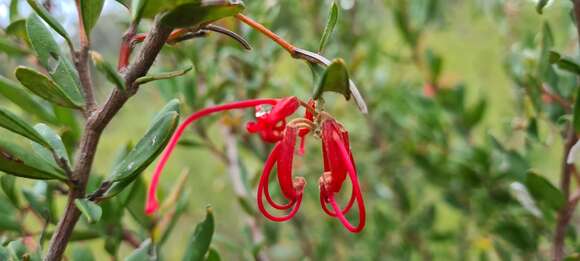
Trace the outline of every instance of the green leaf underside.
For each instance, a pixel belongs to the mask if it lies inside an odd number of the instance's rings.
[[[195,261],[202,260],[208,251],[210,246],[214,231],[214,219],[212,209],[208,206],[205,220],[197,225],[193,234],[190,239],[188,244],[188,248],[183,258],[183,261]]]
[[[74,102],[62,89],[57,83],[52,80],[45,75],[38,72],[31,68],[20,66],[15,70],[15,75],[22,85],[38,96],[48,101],[64,107],[75,108],[79,108],[81,105]]]
[[[196,26],[202,24],[208,23],[226,17],[232,16],[242,11],[245,7],[242,1],[234,0],[199,0],[192,3],[187,3],[179,5],[174,5],[170,8],[165,10],[171,10],[162,18],[162,22],[169,26],[176,28]],[[164,1],[168,3],[172,1]],[[147,17],[147,10],[145,14]]]
[[[31,152],[24,149],[16,145],[10,143],[4,140],[0,139],[0,171],[16,176],[34,179],[55,179],[66,180],[66,178],[61,171],[37,157]]]
[[[115,182],[122,181],[126,179],[132,179],[142,172],[147,166],[152,163],[157,156],[161,153],[177,126],[178,122],[178,113],[173,111],[165,114],[154,124],[145,135],[127,156],[114,169],[108,180]]]
[[[48,142],[31,126],[23,120],[16,115],[0,107],[0,127],[4,128],[27,138],[44,146],[48,146]]]
[[[70,162],[66,148],[60,136],[53,130],[48,126],[44,124],[38,124],[33,127],[47,142],[50,148],[56,155],[70,166]]]
[[[18,83],[4,77],[0,76],[0,95],[4,96],[4,97],[20,107],[23,110],[29,113],[35,114],[38,117],[43,120],[53,123],[55,122],[55,118],[52,112],[50,112],[48,108],[34,99],[31,95],[21,88]]]
[[[82,15],[84,29],[87,33],[88,36],[90,36],[90,33],[97,22],[103,8],[105,0],[80,0],[80,4]]]
[[[349,101],[351,94],[348,69],[342,59],[336,59],[329,65],[323,73],[312,98],[316,100],[320,98],[324,92],[335,92],[341,94]]]
[[[31,15],[26,22],[26,30],[32,47],[37,55],[38,60],[43,67],[47,69],[53,81],[56,82],[67,95],[75,104],[82,105],[84,102],[82,95],[80,92],[80,81],[76,71],[70,60],[64,57],[60,49],[60,45],[55,41],[49,30],[40,19],[37,15]]]
[[[185,75],[187,72],[191,71],[193,67],[191,66],[188,67],[180,70],[169,72],[154,74],[152,74],[138,78],[136,81],[137,84],[145,84],[154,81],[160,80],[169,79]]]
[[[72,45],[72,40],[71,42],[70,37],[64,28],[46,9],[40,4],[35,0],[26,0],[29,4],[40,17],[48,24],[71,45]]]
[[[93,202],[86,199],[75,199],[75,204],[77,207],[81,212],[86,219],[88,223],[93,224],[99,221],[102,215],[102,210],[100,206]]]
[[[329,12],[329,17],[322,36],[321,39],[318,50],[318,53],[322,53],[328,41],[332,35],[333,32],[337,23],[339,14],[339,8],[336,2],[337,1],[333,1]]]

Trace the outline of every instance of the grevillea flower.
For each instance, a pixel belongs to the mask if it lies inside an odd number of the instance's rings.
[[[201,118],[217,112],[235,109],[256,108],[256,121],[248,123],[246,127],[249,133],[258,133],[263,140],[275,144],[265,163],[257,190],[257,202],[259,210],[267,218],[273,221],[280,222],[286,221],[292,218],[300,208],[306,183],[304,177],[293,177],[293,162],[296,149],[296,141],[298,137],[302,138],[300,152],[303,153],[304,139],[308,133],[319,133],[322,139],[322,149],[324,157],[324,172],[319,182],[320,194],[320,201],[323,209],[329,216],[338,218],[350,232],[359,232],[365,227],[365,208],[355,166],[350,147],[348,134],[345,129],[328,114],[324,112],[316,112],[314,100],[305,103],[294,97],[290,97],[282,99],[261,99],[242,101],[206,108],[195,113],[186,119],[177,129],[163,153],[154,173],[150,186],[145,210],[147,214],[153,214],[159,206],[156,196],[156,192],[160,176],[167,162],[179,139],[187,127],[197,120]],[[347,176],[352,183],[352,195],[345,208],[341,209],[336,201],[336,194],[339,193]],[[286,202],[282,203],[275,202],[270,194],[269,187],[270,176],[275,164],[277,169],[277,179],[281,193]],[[359,212],[359,225],[353,226],[345,217],[356,201]],[[307,109],[304,118],[298,118],[287,122],[287,118],[296,112],[301,105]],[[288,211],[287,215],[279,216],[271,214],[264,204],[264,197],[271,208],[283,211]],[[327,208],[328,203],[333,210]]]

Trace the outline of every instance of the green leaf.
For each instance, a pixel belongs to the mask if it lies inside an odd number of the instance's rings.
[[[152,163],[158,155],[162,152],[176,128],[178,123],[178,113],[174,112],[170,112],[165,114],[156,122],[152,126],[142,139],[137,144],[130,153],[126,156],[124,160],[115,167],[111,175],[106,180],[114,182],[133,179]]]
[[[29,42],[26,31],[26,20],[24,19],[13,20],[6,28],[5,31],[7,35],[11,35],[19,38],[24,41],[28,43]]]
[[[60,161],[66,163],[70,168],[70,162],[66,148],[60,136],[53,130],[48,126],[44,124],[38,124],[33,127],[48,143],[48,148],[53,152],[54,152]]]
[[[80,0],[80,6],[81,10],[84,29],[88,37],[90,37],[90,33],[97,22],[103,8],[105,0]]]
[[[33,188],[26,188],[22,190],[24,197],[29,204],[32,210],[42,217],[47,221],[54,223],[56,222],[55,217],[51,211],[51,204],[49,196],[52,192],[50,191],[47,183],[43,181],[40,181],[35,184]]]
[[[0,37],[0,52],[3,53],[7,54],[9,56],[21,56],[25,55],[29,53],[28,50],[24,49],[17,44],[13,42],[6,37],[2,37],[1,39]]]
[[[162,18],[162,22],[171,27],[177,28],[197,26],[198,25],[207,23],[227,17],[233,16],[242,11],[245,7],[244,3],[240,0],[201,0],[172,7],[168,13]]]
[[[442,67],[443,62],[441,57],[436,54],[430,49],[428,49],[425,56],[427,62],[429,66],[429,72],[432,84],[433,83],[437,83],[440,77],[442,70],[443,65]]]
[[[116,0],[116,1],[127,8],[129,8],[130,4],[129,3],[130,0]]]
[[[192,70],[193,66],[187,66],[189,67],[183,69],[171,72],[160,73],[158,74],[153,74],[141,77],[136,80],[136,83],[141,85],[144,84],[154,81],[160,80],[169,79],[181,76]]]
[[[22,239],[17,239],[19,240],[11,241],[7,246],[8,252],[10,253],[11,259],[9,260],[23,260],[27,259],[26,257],[28,254],[28,250]]]
[[[20,66],[15,70],[15,75],[22,85],[28,89],[35,94],[44,99],[55,104],[65,107],[74,108],[80,108],[81,104],[76,103],[63,91],[62,87],[58,85],[54,81],[50,79],[45,75],[32,69],[27,67]]]
[[[221,261],[221,258],[219,254],[216,249],[212,248],[210,248],[206,259],[204,260],[207,261]]]
[[[17,20],[19,16],[19,12],[18,8],[19,4],[19,0],[12,0],[10,1],[9,10],[9,19],[11,22]]]
[[[20,202],[16,186],[16,179],[14,176],[8,175],[2,175],[0,178],[0,185],[5,194],[11,202],[15,207],[19,207],[20,206]]]
[[[34,99],[34,98],[21,88],[21,86],[17,83],[4,77],[0,76],[0,94],[17,105],[23,110],[29,113],[31,113],[43,120],[53,123],[56,121],[54,114],[50,112],[48,108]]]
[[[86,219],[89,224],[93,224],[99,221],[102,215],[102,210],[100,206],[93,202],[86,199],[76,199],[75,202],[76,207],[78,208]]]
[[[98,53],[94,51],[90,52],[93,62],[98,70],[105,75],[108,81],[112,83],[120,90],[125,90],[125,83],[122,77],[121,76],[114,68],[111,64],[104,60],[102,56]]]
[[[515,247],[527,253],[532,252],[537,246],[537,238],[530,232],[528,228],[521,225],[513,221],[506,221],[501,222],[495,226],[494,231],[497,234],[503,239],[510,243]]]
[[[207,210],[206,219],[202,222],[197,225],[194,232],[189,241],[187,249],[183,258],[183,261],[195,261],[202,260],[208,251],[210,246],[214,231],[214,219],[211,207],[208,207]]]
[[[169,112],[175,112],[179,114],[181,110],[180,109],[181,103],[179,99],[175,98],[175,99],[170,100],[153,118],[149,127],[151,127]]]
[[[142,18],[145,11],[145,10],[149,5],[150,0],[132,0],[131,3],[131,10],[133,23],[138,24]],[[162,2],[166,2],[164,1],[157,1],[153,0],[155,1],[151,1],[151,6],[154,6],[162,4]]]
[[[4,128],[27,138],[44,146],[48,146],[48,142],[31,126],[23,120],[16,115],[0,107],[0,127]]]
[[[144,215],[144,207],[146,203],[147,195],[147,185],[144,181],[142,177],[138,176],[134,182],[129,195],[129,199],[125,207],[129,212],[131,216],[142,228],[146,230],[151,228],[155,223],[155,222],[151,216]]]
[[[69,46],[73,46],[72,42],[70,39],[70,37],[64,28],[46,9],[40,4],[35,0],[26,0],[29,4],[42,19],[48,24],[60,35],[66,40]]]
[[[576,98],[573,109],[573,120],[572,122],[576,133],[580,133],[580,88],[578,88],[577,91]]]
[[[52,165],[37,157],[31,152],[24,149],[16,145],[10,143],[4,140],[0,139],[0,171],[16,176],[33,179],[51,179],[68,180],[59,169]]]
[[[543,14],[543,10],[545,6],[549,3],[549,0],[539,0],[537,1],[536,10],[539,14]]]
[[[40,63],[44,67],[45,67],[52,78],[61,88],[74,103],[80,105],[84,104],[83,96],[80,92],[80,81],[76,71],[72,63],[61,53],[60,46],[53,38],[51,33],[41,20],[35,15],[31,15],[27,20],[26,25],[28,37]]]
[[[525,184],[530,193],[536,201],[547,206],[552,209],[556,211],[560,209],[565,202],[564,197],[560,190],[553,185],[547,180],[543,177],[535,173],[529,172],[525,180]]]
[[[144,241],[143,241],[140,246],[136,249],[128,256],[123,260],[125,261],[138,261],[155,260],[149,254],[149,252],[151,248],[151,241],[152,240],[148,239]]]
[[[554,51],[550,51],[549,56],[549,61],[551,64],[555,64],[560,69],[576,74],[576,75],[580,75],[580,65],[573,59],[568,57],[564,57],[558,53]]]
[[[345,64],[342,59],[336,59],[327,67],[322,76],[313,95],[313,99],[317,100],[321,98],[323,93],[331,91],[341,94],[348,100],[349,100],[351,96],[351,92],[349,86],[349,74]]]
[[[335,0],[334,2],[333,0],[329,13],[328,20],[326,25],[321,39],[319,44],[318,53],[322,53],[323,52],[326,45],[333,32],[338,20],[339,14],[339,7]]]

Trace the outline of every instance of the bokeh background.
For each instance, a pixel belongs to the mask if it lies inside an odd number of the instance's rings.
[[[262,165],[270,148],[245,132],[245,122],[252,120],[252,111],[226,113],[200,122],[173,156],[161,184],[163,199],[177,187],[180,173],[188,172],[184,190],[186,207],[160,253],[167,261],[181,258],[196,224],[204,219],[206,206],[211,204],[216,222],[216,233],[211,245],[226,260],[250,260],[256,257],[268,257],[275,260],[549,260],[556,213],[551,199],[540,196],[530,187],[529,174],[558,187],[563,147],[561,131],[568,115],[558,104],[540,101],[539,106],[528,91],[529,75],[538,77],[546,35],[551,34],[554,42],[548,48],[573,56],[578,52],[576,30],[570,15],[571,1],[551,1],[542,15],[536,13],[536,1],[514,0],[341,0],[338,25],[323,55],[344,59],[369,106],[369,115],[360,114],[353,102],[334,94],[325,95],[327,109],[350,131],[351,142],[367,206],[367,226],[361,234],[349,234],[338,221],[324,215],[319,205],[317,183],[322,171],[320,140],[308,138],[306,155],[295,160],[295,175],[304,176],[308,182],[303,206],[295,219],[285,223],[271,223],[255,212],[255,189]],[[165,47],[152,71],[169,71],[193,65],[194,70],[179,78],[148,84],[128,103],[107,129],[100,144],[93,176],[108,176],[119,150],[129,142],[136,143],[147,129],[153,116],[171,99],[177,97],[183,102],[182,116],[208,105],[255,97],[281,97],[293,95],[305,100],[310,97],[316,84],[307,63],[292,58],[279,47],[261,35],[229,17],[217,23],[246,37],[254,49],[244,52],[236,42],[217,34]],[[328,16],[331,1],[291,0],[246,1],[245,13],[303,49],[316,50]],[[115,64],[122,34],[130,21],[127,10],[115,1],[106,1],[104,12],[92,34],[93,48]],[[51,1],[53,13],[74,36],[77,23],[73,1]],[[107,234],[101,234],[98,238],[71,243],[68,254],[89,246],[96,260],[107,259]],[[558,85],[549,84],[561,97],[573,97],[576,81],[575,76],[557,69]],[[27,55],[16,57],[0,53],[0,74],[11,79],[16,65],[34,63]],[[139,221],[139,213],[126,211],[122,219],[124,226],[142,240],[150,236]],[[567,254],[579,249],[576,233],[580,221],[577,216],[572,219],[566,241]],[[103,76],[94,71],[98,97],[101,102],[113,88]],[[0,0],[0,28],[9,25],[8,0]],[[134,250],[129,244],[121,243],[117,256],[121,259]],[[32,232],[43,227],[34,217],[25,220]],[[19,6],[20,15],[25,18],[31,10],[24,0]],[[19,108],[0,96],[0,104],[19,113]],[[18,187],[33,187],[35,182],[18,180]],[[62,213],[64,200],[56,199],[56,213]],[[227,153],[235,153],[238,165],[227,159]],[[149,166],[143,176],[146,184],[153,170]],[[147,31],[149,21],[142,24],[140,31]],[[78,229],[91,226],[83,222]]]

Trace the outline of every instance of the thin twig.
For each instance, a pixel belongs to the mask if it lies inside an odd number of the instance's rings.
[[[105,128],[132,95],[137,92],[138,86],[135,82],[137,78],[146,75],[171,32],[170,28],[161,23],[159,17],[157,17],[145,42],[144,46],[133,64],[128,67],[124,76],[127,88],[127,92],[121,92],[115,89],[109,97],[106,103],[101,107],[92,113],[85,124],[85,129],[81,139],[72,178],[74,184],[70,190],[64,215],[58,224],[57,229],[53,235],[47,253],[43,260],[56,261],[61,260],[73,230],[80,217],[80,212],[76,207],[74,203],[75,199],[84,198],[87,183],[90,173],[99,141],[102,133]]]

